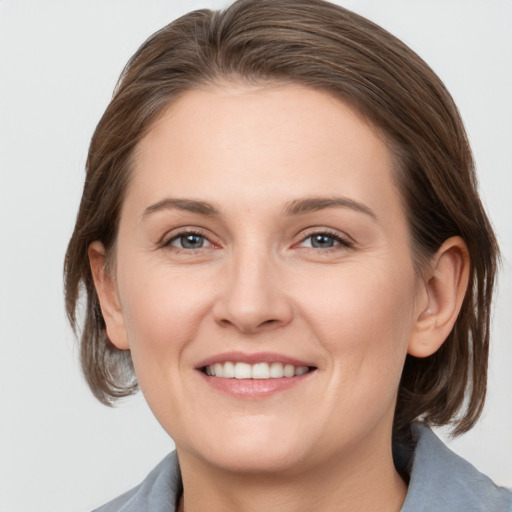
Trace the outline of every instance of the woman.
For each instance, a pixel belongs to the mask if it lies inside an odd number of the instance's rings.
[[[183,16],[151,37],[130,60],[91,142],[83,198],[66,257],[66,294],[68,313],[73,324],[81,283],[88,298],[81,343],[83,369],[93,392],[105,404],[134,392],[139,385],[156,417],[175,442],[177,451],[166,458],[141,485],[100,510],[392,510],[510,510],[512,497],[442,445],[427,426],[452,424],[455,435],[469,430],[477,420],[484,404],[489,334],[489,319],[498,248],[477,194],[470,150],[456,107],[440,80],[408,47],[374,24],[344,9],[319,0],[239,1],[223,12],[197,11]]]

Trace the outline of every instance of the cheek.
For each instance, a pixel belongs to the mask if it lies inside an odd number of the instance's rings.
[[[142,272],[138,270],[125,275],[138,276],[119,281],[125,284],[119,295],[124,299],[122,303],[128,338],[135,367],[140,380],[144,380],[150,374],[167,373],[181,361],[180,355],[186,346],[195,336],[200,324],[200,320],[207,308],[208,296],[205,289],[201,289],[197,280],[191,280],[185,275],[178,276],[175,272]]]
[[[141,272],[137,270],[125,274],[124,285],[119,295],[124,299],[122,304],[132,359],[140,388],[150,408],[166,430],[172,424],[174,434],[179,425],[172,411],[181,410],[183,397],[187,395],[184,385],[184,378],[190,369],[185,366],[187,360],[184,355],[201,326],[201,320],[208,308],[205,290],[197,287],[198,283],[182,273],[178,276],[175,272],[152,271],[148,270]]]
[[[353,383],[363,378],[382,380],[391,379],[395,381],[399,379],[408,344],[413,328],[415,285],[414,271],[406,266],[401,268],[390,265],[378,265],[374,263],[365,266],[361,265],[343,269],[337,276],[330,276],[329,280],[316,279],[308,287],[308,293],[304,295],[302,306],[304,313],[315,330],[315,337],[321,341],[331,358],[331,363],[344,376],[351,375]]]

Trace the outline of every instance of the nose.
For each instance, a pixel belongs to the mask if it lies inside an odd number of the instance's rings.
[[[274,329],[286,325],[291,321],[293,314],[292,304],[283,286],[283,276],[278,262],[270,254],[258,253],[249,249],[240,254],[234,256],[227,269],[221,292],[214,306],[213,311],[216,322],[223,327],[233,327],[245,334],[254,334]]]

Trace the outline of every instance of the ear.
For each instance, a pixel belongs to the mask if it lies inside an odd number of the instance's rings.
[[[428,274],[424,278],[423,286],[426,298],[423,302],[417,314],[414,332],[408,347],[408,353],[413,356],[422,358],[430,356],[438,350],[447,338],[455,323],[465,296],[468,284],[470,265],[469,253],[465,242],[459,237],[452,237],[444,242],[432,259]]]
[[[106,329],[108,338],[118,349],[125,350],[129,349],[129,345],[126,333],[124,317],[119,300],[117,287],[114,278],[106,267],[106,250],[101,242],[95,241],[89,246],[88,255],[95,287],[99,300],[102,314],[106,324]]]

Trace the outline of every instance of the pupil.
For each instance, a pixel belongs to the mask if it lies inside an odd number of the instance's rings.
[[[319,235],[314,235],[312,238],[312,246],[318,248],[322,248],[331,247],[335,244],[333,238],[327,235],[323,234],[317,234]]]
[[[182,242],[182,246],[185,248],[199,248],[203,246],[203,239],[200,235],[188,234],[190,235],[183,236],[181,240]]]

